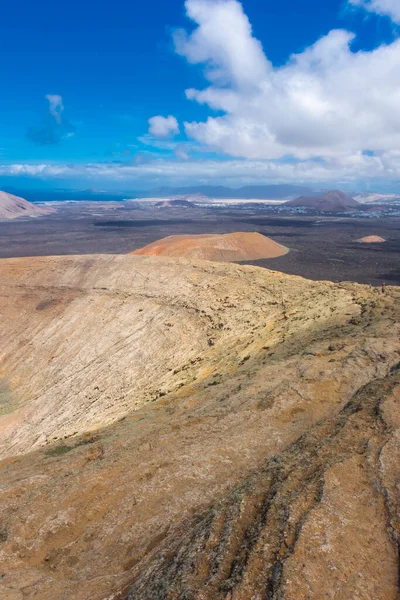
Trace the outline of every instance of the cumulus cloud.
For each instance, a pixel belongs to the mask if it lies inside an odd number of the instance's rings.
[[[57,144],[63,139],[74,136],[75,128],[68,120],[64,118],[62,114],[64,110],[63,100],[61,96],[49,94],[45,96],[49,103],[49,114],[44,120],[43,124],[39,126],[34,126],[29,128],[26,135],[27,139],[38,145],[50,145]]]
[[[368,11],[384,16],[385,15],[389,16],[393,21],[400,24],[400,4],[399,0],[348,0],[351,5],[363,8]]]
[[[172,135],[179,134],[180,130],[177,120],[174,116],[169,115],[168,117],[159,116],[155,116],[149,119],[149,134],[156,138],[164,138],[168,137]]]
[[[248,85],[252,87],[267,76],[270,66],[263,52],[260,42],[253,37],[251,26],[239,2],[222,0],[188,0],[185,4],[187,15],[190,19],[200,25],[190,36],[182,29],[175,31],[174,38],[176,51],[192,63],[205,63],[207,78],[217,84],[235,84],[242,87]]]
[[[400,39],[389,45],[383,45],[370,52],[352,52],[351,45],[355,35],[345,30],[333,30],[301,53],[292,56],[284,66],[275,69],[264,53],[261,44],[254,36],[248,19],[241,4],[236,0],[185,0],[186,14],[196,25],[191,33],[177,31],[174,37],[176,51],[191,63],[203,65],[209,86],[201,90],[190,89],[186,91],[187,98],[224,114],[209,117],[205,122],[185,122],[185,129],[189,137],[227,155],[252,159],[277,159],[289,156],[303,161],[316,158],[324,160],[349,160],[350,155],[356,165],[364,149],[380,154],[398,149],[400,141]],[[382,4],[385,0],[370,0]]]

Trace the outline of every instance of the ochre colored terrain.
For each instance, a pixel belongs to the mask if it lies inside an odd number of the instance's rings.
[[[174,235],[159,240],[133,252],[134,255],[173,257],[228,262],[274,258],[286,254],[288,249],[269,238],[258,233],[238,232],[229,234]]]
[[[381,243],[386,241],[386,240],[379,236],[373,235],[369,235],[371,236],[366,236],[361,238],[357,240],[358,242],[367,243]]]
[[[397,600],[398,594],[400,523],[399,497],[400,431],[400,289],[388,286],[384,295],[379,289],[348,283],[315,282],[249,266],[152,257],[90,256],[0,260],[0,382],[0,598],[6,600],[229,600],[324,600]]]

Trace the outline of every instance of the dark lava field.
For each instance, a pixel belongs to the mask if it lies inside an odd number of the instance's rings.
[[[143,208],[132,203],[94,203],[81,202],[72,204],[55,202],[56,213],[42,218],[0,222],[0,258],[8,257],[105,253],[127,253],[167,236],[179,234],[228,233],[239,231],[255,231],[263,234],[290,248],[290,252],[282,257],[248,263],[316,280],[351,281],[379,286],[384,281],[389,285],[400,285],[400,217],[363,218],[342,216],[277,214],[268,207],[255,209],[213,208],[177,208],[161,209],[150,206]],[[362,244],[355,240],[368,235],[376,235],[386,239],[384,244]]]

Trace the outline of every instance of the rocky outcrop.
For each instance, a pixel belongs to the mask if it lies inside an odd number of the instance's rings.
[[[383,486],[381,459],[385,447],[394,441],[392,428],[382,417],[382,408],[388,397],[400,383],[400,372],[397,368],[390,376],[361,387],[337,415],[323,419],[281,453],[267,460],[265,464],[211,508],[200,514],[183,528],[175,532],[141,571],[126,598],[131,600],[141,598],[163,599],[195,598],[198,590],[202,590],[201,597],[208,600],[232,598],[298,599],[329,597],[351,598],[360,597],[386,600],[398,598],[398,549],[400,533],[397,517],[400,507],[396,495],[392,506],[388,505],[388,490]]]

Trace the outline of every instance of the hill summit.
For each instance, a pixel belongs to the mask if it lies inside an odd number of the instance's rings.
[[[332,190],[317,196],[301,196],[288,202],[287,205],[302,207],[308,207],[323,212],[341,212],[356,209],[360,206],[354,199],[343,192],[339,190]]]
[[[164,256],[227,262],[273,258],[281,256],[287,253],[288,249],[262,234],[254,232],[235,232],[237,233],[225,234],[175,235],[161,239],[133,252],[131,254],[150,256]]]
[[[7,219],[13,219],[21,217],[32,217],[41,216],[53,212],[50,208],[39,206],[29,202],[23,198],[10,194],[6,192],[0,191],[0,220]]]

